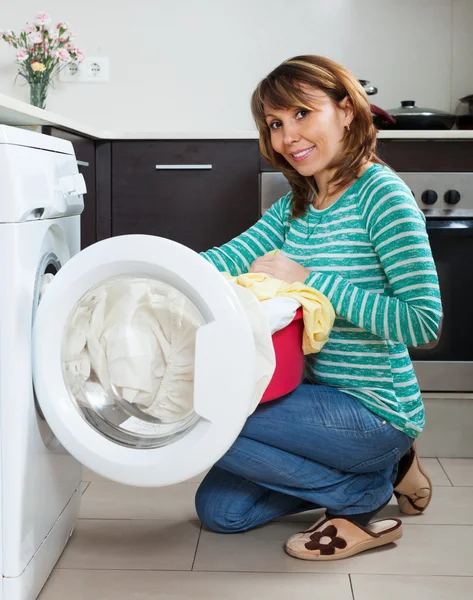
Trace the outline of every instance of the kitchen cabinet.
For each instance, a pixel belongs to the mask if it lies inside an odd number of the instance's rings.
[[[466,140],[378,140],[377,152],[381,159],[395,170],[401,172],[473,172],[473,142]]]
[[[81,247],[82,249],[96,242],[97,240],[97,221],[96,170],[95,141],[90,138],[84,137],[53,127],[47,127],[43,127],[42,132],[49,135],[70,141],[74,148],[78,165],[79,172],[83,174],[86,184],[87,192],[84,196],[84,210],[81,216]]]
[[[149,141],[113,141],[110,148],[100,148],[101,162],[99,177],[103,182],[105,193],[100,195],[99,220],[99,238],[107,235],[107,213],[110,218],[110,234],[114,236],[126,234],[152,234],[175,240],[197,251],[202,251],[214,246],[223,244],[253,225],[259,217],[259,150],[257,140],[155,140]],[[106,190],[106,175],[103,167],[108,161],[111,169],[111,190]]]
[[[383,139],[378,141],[376,151],[379,157],[395,170],[401,172],[473,172],[473,142],[469,140],[421,140]],[[271,172],[276,170],[261,156],[260,161],[260,168],[262,172]]]

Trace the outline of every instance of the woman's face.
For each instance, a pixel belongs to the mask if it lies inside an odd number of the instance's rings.
[[[311,111],[302,108],[274,109],[265,105],[266,122],[270,130],[271,141],[273,149],[284,157],[291,166],[303,176],[319,176],[331,167],[334,161],[340,154],[344,148],[343,139],[346,133],[345,126],[350,124],[353,118],[353,112],[351,100],[347,97],[337,105],[326,93],[321,90],[303,85],[301,87],[307,95],[307,105],[311,107]]]

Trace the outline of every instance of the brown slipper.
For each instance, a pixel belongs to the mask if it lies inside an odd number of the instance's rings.
[[[398,480],[395,485],[394,489],[394,493],[397,499],[399,508],[402,513],[410,515],[416,515],[424,512],[427,507],[430,503],[432,498],[432,482],[420,463],[415,442],[414,441],[408,460],[404,466],[403,471],[398,474]]]
[[[387,519],[376,521],[364,527],[346,518],[329,518],[324,517],[306,531],[292,536],[287,540],[285,548],[286,552],[293,557],[305,560],[320,561],[336,560],[350,557],[364,551],[392,543],[402,537],[402,522],[398,519]]]

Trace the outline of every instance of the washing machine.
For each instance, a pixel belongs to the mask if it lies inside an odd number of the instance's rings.
[[[0,125],[0,442],[1,530],[0,561],[2,568],[1,600],[33,600],[38,595],[68,541],[79,513],[82,464],[115,482],[138,486],[164,486],[181,482],[206,470],[226,452],[238,435],[254,403],[255,347],[252,331],[236,293],[212,265],[190,249],[169,240],[151,236],[132,235],[107,239],[80,251],[80,220],[85,189],[70,142],[20,129]],[[98,379],[88,376],[89,388],[77,384],[81,377],[70,377],[75,363],[68,358],[71,325],[83,305],[117,281],[124,288],[144,284],[164,284],[191,303],[200,320],[195,339],[193,394],[192,410],[181,420],[166,422],[125,401],[114,387],[105,392]]]

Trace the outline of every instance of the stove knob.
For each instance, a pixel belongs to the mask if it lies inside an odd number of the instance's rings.
[[[427,190],[423,192],[421,197],[424,204],[431,205],[435,204],[438,198],[438,194],[433,190]]]
[[[455,205],[459,202],[461,198],[461,194],[456,190],[452,189],[453,190],[449,190],[445,193],[444,198],[445,202],[450,205]]]

